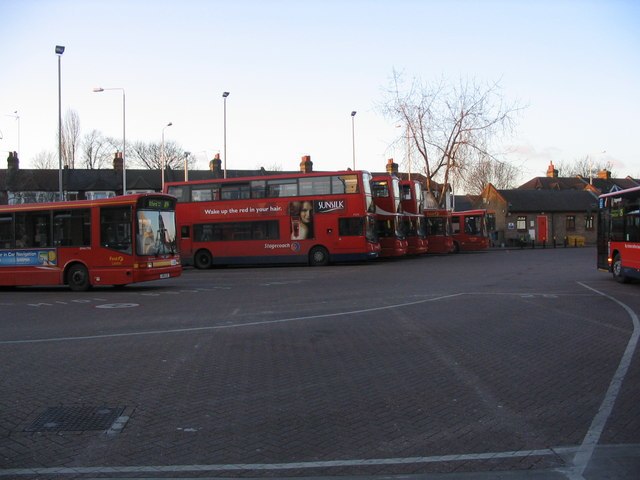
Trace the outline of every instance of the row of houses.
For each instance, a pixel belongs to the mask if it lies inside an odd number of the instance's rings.
[[[481,195],[466,195],[453,197],[453,206],[456,211],[476,209],[487,209],[495,214],[494,223],[491,227],[492,243],[497,246],[535,244],[549,246],[575,242],[595,244],[597,233],[597,199],[600,194],[640,185],[640,181],[632,178],[611,178],[610,172],[601,170],[595,178],[573,177],[561,177],[551,162],[545,176],[536,177],[514,189],[498,189],[489,183]],[[7,160],[7,169],[0,169],[0,204],[32,203],[59,200],[61,189],[64,200],[73,200],[106,198],[122,194],[123,178],[123,162],[121,154],[115,154],[112,169],[93,170],[89,169],[20,169],[18,155],[12,151]],[[126,193],[137,193],[161,191],[162,173],[157,170],[126,169]],[[165,170],[164,177],[165,182],[182,181],[187,174],[189,180],[201,180],[224,177],[221,160],[217,156],[210,163],[210,170]],[[275,174],[284,172],[269,172],[263,168],[256,170],[226,170],[227,178]],[[385,171],[407,179],[408,174],[398,172],[398,165],[390,159]],[[309,156],[304,156],[300,164],[300,170],[306,172],[312,171],[313,165]],[[421,175],[412,174],[411,178],[425,180]]]
[[[595,245],[597,238],[597,216],[599,195],[632,187],[640,186],[640,180],[629,177],[612,179],[610,171],[602,170],[593,178],[577,177],[560,177],[557,170],[551,162],[545,176],[535,177],[514,189],[498,189],[489,183],[481,195],[456,197],[456,210],[480,208],[495,211],[495,223],[492,240],[495,245],[510,245],[533,244],[548,246],[570,244],[582,244]]]

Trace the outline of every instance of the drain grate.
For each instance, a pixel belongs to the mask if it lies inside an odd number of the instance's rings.
[[[103,407],[80,406],[59,406],[47,408],[25,431],[30,432],[55,431],[76,431],[107,430],[111,428],[114,423],[124,411],[126,407]]]

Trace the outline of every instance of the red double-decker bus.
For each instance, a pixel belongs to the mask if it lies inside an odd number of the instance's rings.
[[[341,171],[282,174],[263,176],[167,183],[164,190],[177,198],[177,213],[180,250],[184,263],[202,269],[217,265],[270,263],[306,263],[312,265],[326,265],[331,262],[354,261],[376,258],[381,250],[375,230],[374,207],[370,186],[371,175],[364,171]]]
[[[640,186],[602,195],[599,198],[599,206],[597,240],[597,268],[611,272],[616,280],[623,283],[633,278],[640,279]]]
[[[477,251],[489,249],[489,236],[487,224],[487,219],[489,212],[486,210],[479,209],[459,212],[452,212],[451,216],[452,234],[454,245],[453,252],[466,251]]]
[[[408,254],[413,255],[423,254],[427,252],[428,248],[428,243],[426,235],[426,220],[422,212],[422,207],[424,203],[424,194],[420,182],[416,180],[400,180],[401,198],[401,203],[403,214],[404,230],[406,234],[408,245]]]
[[[0,286],[68,285],[73,291],[83,291],[98,285],[120,285],[179,276],[182,271],[176,241],[175,198],[161,194],[136,194],[107,199],[0,206]]]
[[[451,212],[444,209],[424,209],[424,214],[426,221],[428,248],[428,253],[441,254],[446,253],[450,253],[454,251],[454,243],[451,234]]]
[[[375,204],[376,220],[377,232],[381,248],[380,256],[385,257],[394,257],[407,255],[408,249],[408,243],[402,217],[402,208],[400,194],[400,180],[394,175],[384,174],[382,175],[377,175],[372,179],[371,188]]]

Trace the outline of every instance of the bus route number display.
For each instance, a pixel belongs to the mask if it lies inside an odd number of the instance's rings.
[[[143,198],[143,208],[147,208],[163,210],[169,210],[173,208],[173,201],[169,199],[149,198]]]

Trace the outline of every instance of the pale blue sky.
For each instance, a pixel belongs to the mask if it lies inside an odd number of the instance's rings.
[[[614,162],[614,174],[640,176],[637,113],[640,109],[640,1],[432,1],[426,0],[254,1],[0,0],[2,75],[0,79],[0,153],[18,149],[17,122],[8,114],[19,111],[21,167],[28,168],[33,157],[44,149],[57,153],[57,44],[67,47],[62,59],[62,106],[78,112],[83,134],[95,129],[118,139],[122,134],[121,92],[92,93],[93,87],[120,87],[126,90],[127,141],[160,141],[163,127],[172,121],[164,136],[196,155],[199,168],[205,168],[213,154],[223,149],[223,91],[231,91],[227,101],[227,168],[279,167],[297,170],[301,155],[311,155],[316,170],[348,168],[352,163],[351,110],[355,110],[356,167],[374,171],[383,169],[387,158],[394,157],[402,165],[404,152],[388,148],[399,132],[393,121],[383,118],[377,108],[394,69],[425,80],[472,78],[484,83],[500,80],[506,100],[529,105],[518,117],[517,134],[503,143],[509,159],[522,167],[522,181],[545,173],[549,162],[570,161],[590,155],[594,160]]]

